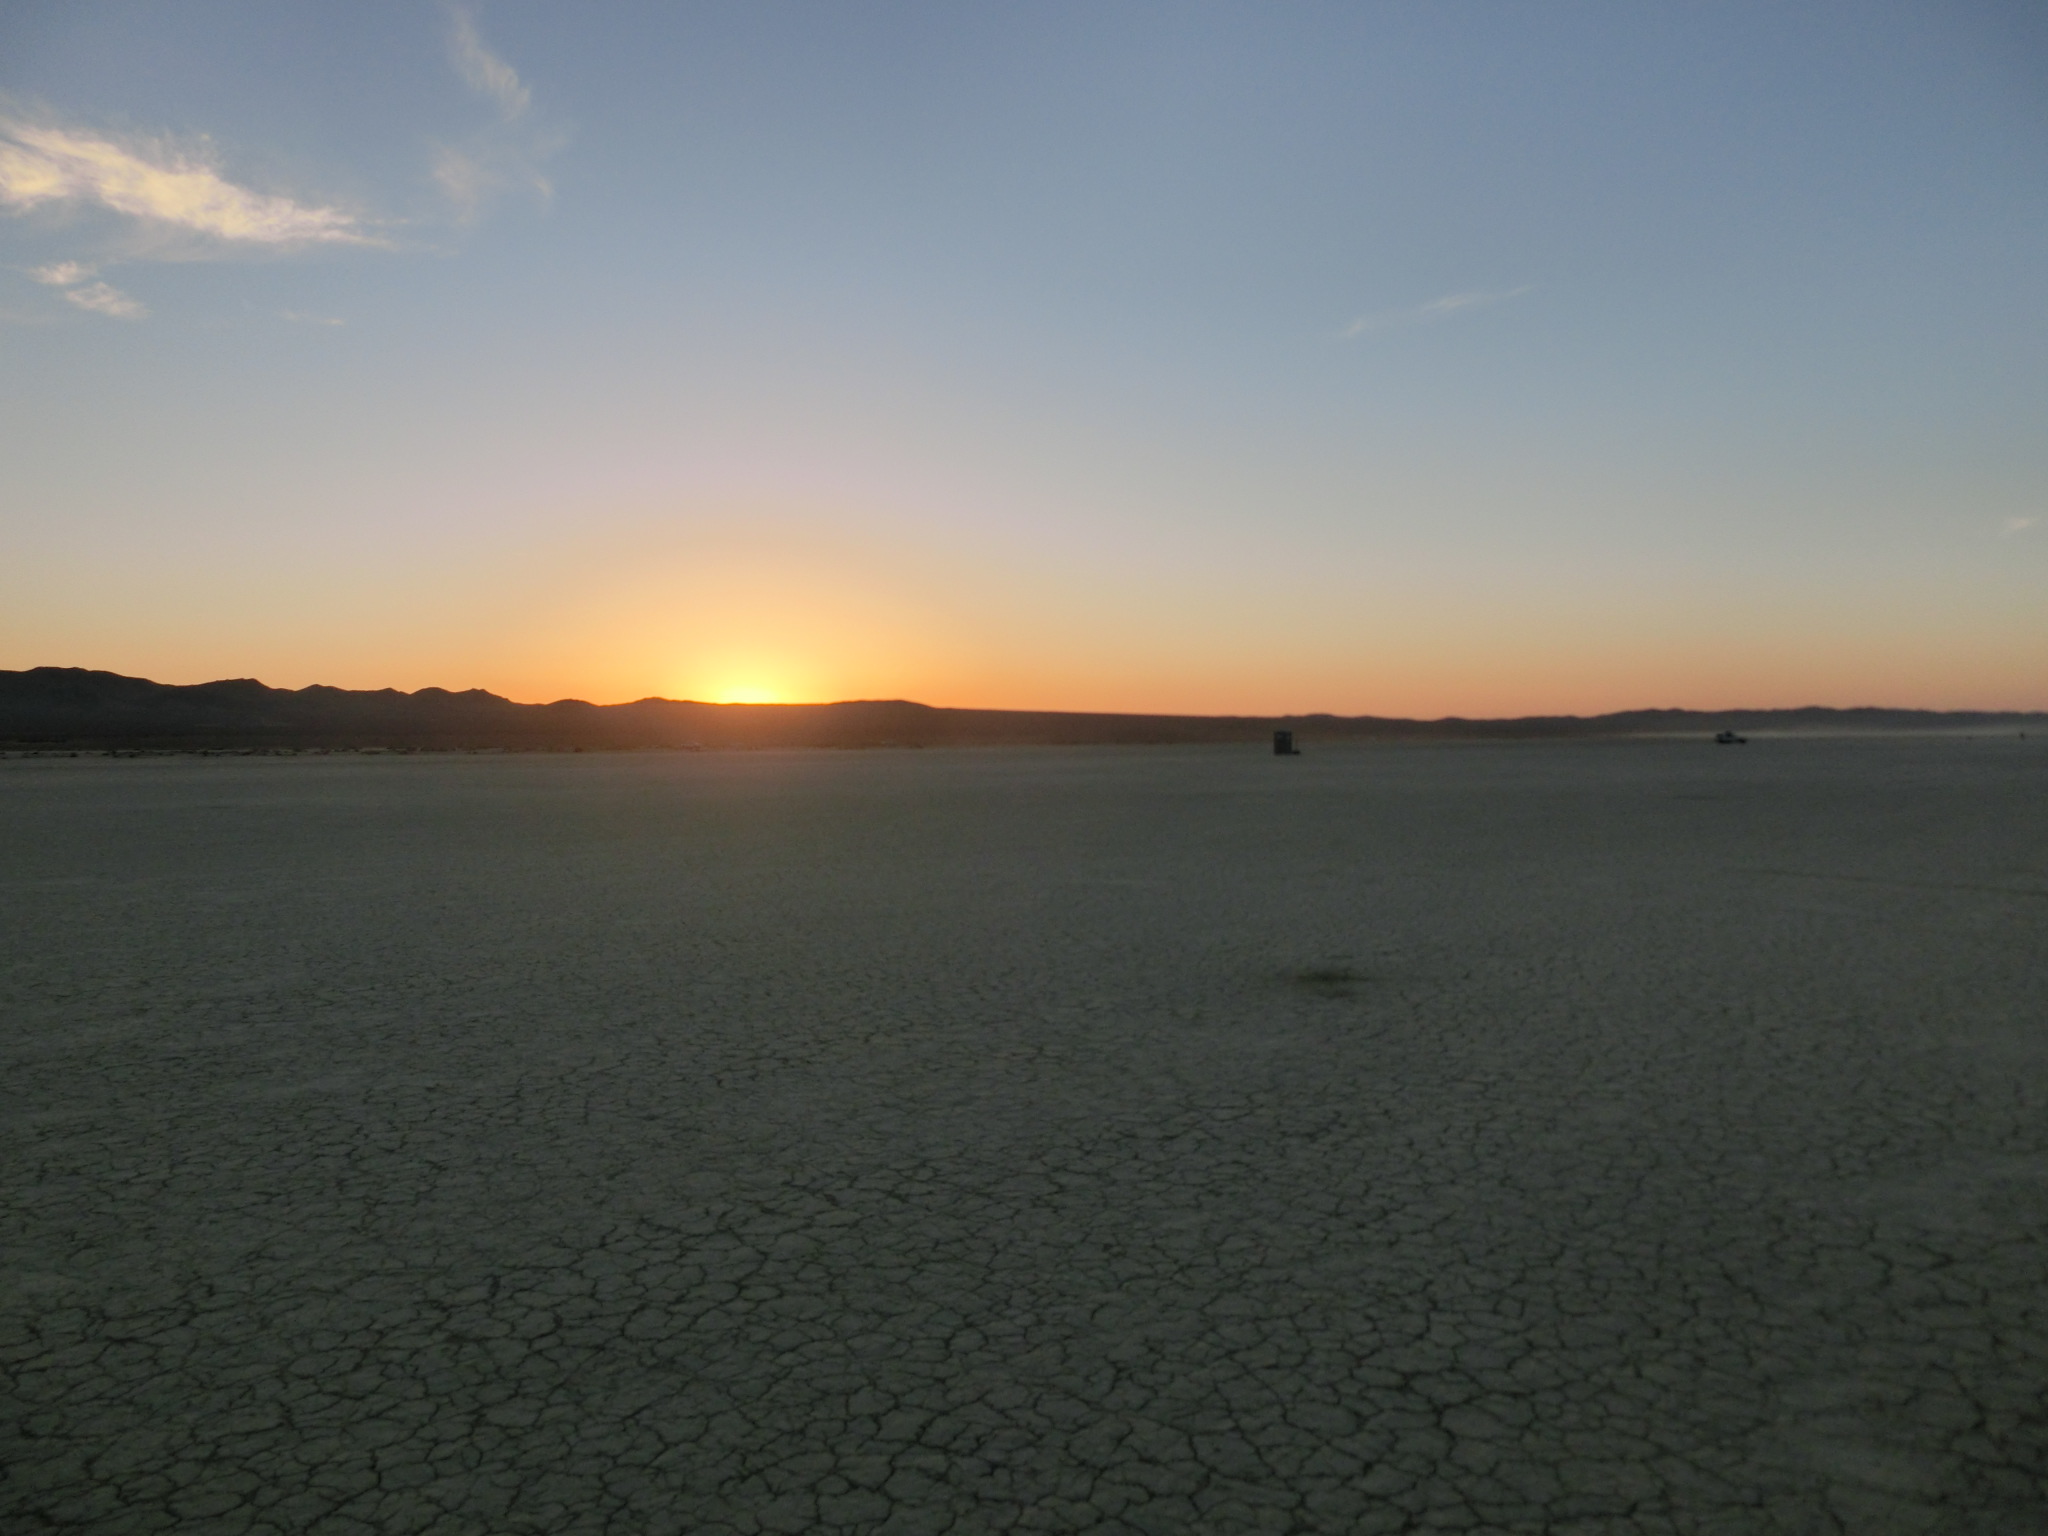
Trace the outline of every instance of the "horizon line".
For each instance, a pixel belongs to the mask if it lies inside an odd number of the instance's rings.
[[[458,690],[430,684],[411,690],[392,687],[354,689],[318,682],[295,688],[271,686],[254,677],[218,678],[183,685],[99,668],[42,665],[15,670],[0,669],[0,677],[27,677],[37,673],[81,674],[182,691],[246,684],[273,693],[299,694],[317,691],[359,695],[387,694],[409,699],[424,695],[456,698],[480,696],[518,709],[544,709],[570,705],[609,710],[656,704],[727,710],[791,710],[893,705],[937,712],[1193,721],[1374,721],[1415,724],[1502,724],[1541,721],[1595,721],[1626,716],[1852,714],[1865,713],[1960,716],[2048,717],[2045,708],[1945,708],[1882,704],[1765,706],[1642,705],[1591,713],[1541,712],[1512,715],[1463,715],[1413,716],[1341,713],[1329,710],[1201,713],[1135,709],[1022,708],[974,705],[935,705],[902,696],[790,701],[714,701],[652,694],[605,704],[570,696],[548,700],[523,701],[479,687]]]

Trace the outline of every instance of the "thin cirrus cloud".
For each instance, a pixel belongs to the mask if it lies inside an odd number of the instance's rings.
[[[34,281],[48,286],[66,287],[83,282],[97,275],[97,268],[77,261],[62,261],[31,269],[28,274]]]
[[[2035,527],[2039,520],[2036,516],[2013,516],[2005,519],[2002,526],[2002,532],[2008,536],[2022,533]]]
[[[231,246],[279,249],[320,244],[378,244],[356,217],[340,209],[305,205],[285,196],[257,192],[229,181],[203,157],[156,140],[123,142],[81,129],[0,118],[0,206],[20,214],[45,205],[96,206],[158,231],[199,237]]]
[[[563,144],[561,134],[535,126],[528,120],[533,96],[514,68],[485,44],[471,11],[457,7],[450,10],[449,59],[456,73],[473,92],[494,106],[496,120],[456,144],[437,144],[433,160],[433,178],[463,220],[475,219],[493,192],[524,186],[544,201],[552,196],[552,185],[540,166]]]
[[[145,317],[148,312],[145,306],[131,296],[103,281],[94,281],[98,271],[97,267],[76,261],[62,261],[31,269],[26,274],[35,282],[62,289],[64,298],[78,308],[114,318],[137,319]]]
[[[508,63],[490,51],[481,38],[473,14],[458,10],[452,13],[450,43],[451,59],[459,75],[472,89],[496,103],[505,119],[510,122],[522,117],[531,105],[531,93]]]
[[[97,281],[79,286],[67,288],[64,295],[67,301],[82,309],[114,318],[133,319],[143,318],[148,312],[145,306],[131,296],[103,281]]]
[[[1465,313],[1503,303],[1534,291],[1533,285],[1523,285],[1511,289],[1492,291],[1471,291],[1448,294],[1422,304],[1376,312],[1356,318],[1337,333],[1340,339],[1354,339],[1371,332],[1400,326],[1430,324]]]

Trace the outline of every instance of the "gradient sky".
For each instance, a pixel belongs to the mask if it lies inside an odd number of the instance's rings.
[[[2032,4],[865,4],[106,4],[9,0],[0,26],[0,666],[87,665],[182,682],[251,674],[275,685],[487,687],[520,699],[905,697],[975,706],[1433,715],[1806,704],[2048,708],[2048,9]]]

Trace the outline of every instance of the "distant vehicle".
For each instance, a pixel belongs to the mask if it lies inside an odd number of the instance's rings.
[[[1726,745],[1740,745],[1747,744],[1747,738],[1731,730],[1725,729],[1718,732],[1714,738],[1715,744]]]

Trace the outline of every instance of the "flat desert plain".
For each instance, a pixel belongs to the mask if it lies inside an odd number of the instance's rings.
[[[2044,1532],[2048,1511],[2048,742],[2010,737],[1327,749],[1283,761],[1251,748],[23,761],[0,762],[6,1190],[0,1245],[0,1526],[10,1533],[1297,1532]]]

